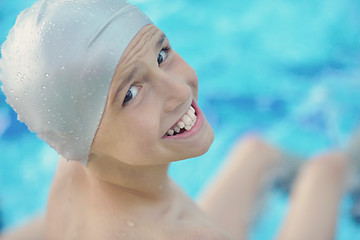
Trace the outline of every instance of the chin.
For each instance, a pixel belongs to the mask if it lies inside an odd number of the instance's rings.
[[[210,132],[208,138],[199,145],[200,149],[199,149],[200,151],[198,156],[200,156],[208,152],[209,149],[213,142],[214,138],[214,134],[212,129],[209,124],[208,126],[210,130]]]
[[[177,161],[198,157],[203,155],[208,152],[208,151],[212,144],[214,139],[214,135],[213,131],[211,127],[207,122],[206,125],[206,133],[203,137],[202,135],[202,139],[198,141],[196,145],[194,145],[194,148],[189,151],[186,151],[185,153],[185,157],[182,158],[178,160]]]

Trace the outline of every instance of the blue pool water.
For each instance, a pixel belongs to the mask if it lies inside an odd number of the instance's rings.
[[[360,2],[356,0],[305,0],[301,1],[277,0],[230,1],[200,0],[174,0],[170,2],[165,0],[134,0],[167,35],[175,49],[197,70],[200,85],[199,102],[212,126],[216,136],[213,146],[207,154],[199,158],[176,163],[170,168],[170,175],[195,199],[221,164],[233,141],[239,136],[249,131],[262,133],[268,140],[282,148],[305,157],[330,147],[345,148],[350,133],[360,121]],[[0,92],[0,201],[3,223],[9,228],[17,225],[34,215],[44,211],[48,192],[57,162],[57,154],[19,122],[16,115],[5,103],[5,98]],[[268,198],[262,209],[262,213],[251,231],[251,239],[272,239],[287,209],[288,195],[274,189],[268,194]],[[8,31],[20,10],[32,5],[33,0],[0,0],[0,42],[4,41]],[[338,224],[337,239],[343,240],[360,238],[359,226],[351,219],[352,198],[346,196],[342,204]]]

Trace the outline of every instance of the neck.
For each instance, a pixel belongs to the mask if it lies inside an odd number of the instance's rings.
[[[169,164],[146,166],[137,166],[125,164],[115,159],[108,158],[94,159],[90,158],[87,168],[87,174],[91,182],[94,186],[109,190],[112,194],[122,194],[124,191],[131,194],[138,195],[153,199],[165,197],[170,190],[169,185],[170,181],[168,175]]]

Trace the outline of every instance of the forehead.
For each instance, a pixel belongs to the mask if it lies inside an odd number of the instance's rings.
[[[125,68],[130,66],[128,65],[134,65],[135,61],[144,56],[148,53],[152,51],[156,52],[163,42],[165,38],[164,33],[154,25],[148,25],[141,29],[128,46],[120,60],[116,70]]]

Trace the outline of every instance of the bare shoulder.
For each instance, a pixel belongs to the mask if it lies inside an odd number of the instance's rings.
[[[185,235],[183,239],[182,237],[181,240],[196,240],[200,239],[215,240],[232,240],[231,238],[224,233],[216,229],[208,228],[204,227],[193,231],[189,231],[188,234]]]
[[[125,193],[115,200],[107,198],[103,195],[97,199],[92,195],[87,192],[89,188],[81,177],[83,172],[76,170],[71,170],[70,174],[66,175],[67,170],[63,167],[63,172],[59,172],[52,187],[51,195],[49,201],[47,219],[47,240],[53,240],[57,239],[66,240],[84,240],[97,240],[101,239],[114,240],[122,239],[133,240],[145,239],[154,240],[230,240],[222,231],[217,229],[190,198],[179,188],[171,183],[173,190],[167,199],[159,201],[155,201]],[[71,163],[65,166],[71,166]]]
[[[180,211],[172,225],[173,229],[169,226],[171,236],[164,237],[165,239],[184,240],[196,240],[200,239],[213,240],[233,240],[230,236],[217,226],[203,213],[195,202],[193,202],[179,187],[178,194],[175,198],[182,202],[178,205],[182,206]]]
[[[156,228],[153,229],[154,233],[153,238],[146,238],[148,239],[152,239],[156,240],[160,239],[167,240],[197,240],[201,239],[212,240],[233,240],[223,232],[217,229],[211,227],[207,225],[200,225],[196,226],[196,225],[189,224],[188,226],[179,226],[177,227],[171,226],[167,229],[159,232]]]

